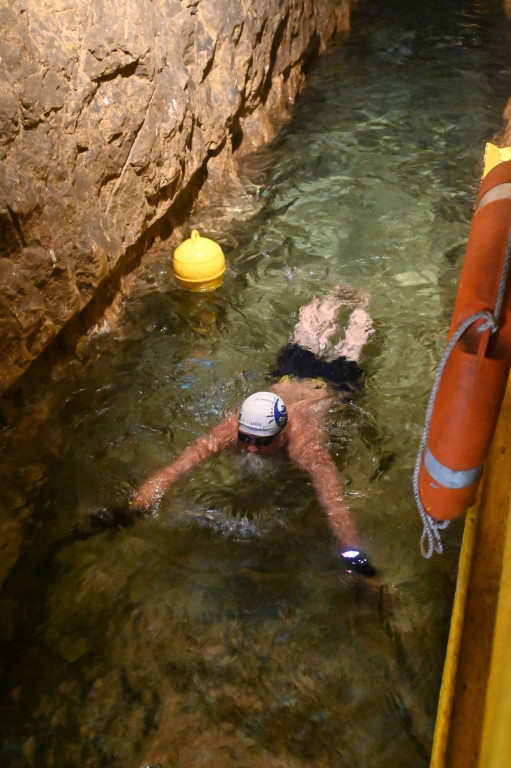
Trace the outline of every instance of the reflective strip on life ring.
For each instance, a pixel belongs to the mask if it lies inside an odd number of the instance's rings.
[[[466,488],[477,481],[482,471],[483,464],[468,470],[454,470],[440,463],[432,454],[427,445],[424,452],[424,463],[427,470],[433,481],[450,490]]]

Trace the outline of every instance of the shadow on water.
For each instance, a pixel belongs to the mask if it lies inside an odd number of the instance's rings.
[[[195,213],[189,224],[222,243],[229,264],[223,286],[212,294],[196,295],[179,290],[169,272],[169,247],[154,248],[128,282],[114,307],[81,344],[75,359],[56,369],[51,384],[28,403],[17,424],[2,433],[2,455],[1,674],[2,766],[192,766],[424,768],[428,765],[462,525],[459,520],[445,533],[445,555],[427,563],[419,555],[420,524],[411,493],[411,476],[433,372],[442,349],[481,170],[484,142],[492,138],[511,87],[504,51],[509,29],[495,3],[367,3],[357,6],[351,36],[332,45],[313,67],[293,120],[270,146],[244,162],[245,192]],[[282,456],[261,471],[230,455],[217,458],[167,494],[155,514],[139,517],[129,506],[133,488],[252,391],[264,385],[279,348],[287,342],[301,305],[342,282],[370,290],[375,333],[363,353],[365,387],[346,407],[331,409],[330,450],[345,480],[348,498],[366,549],[379,569],[378,581],[368,585],[342,572],[329,530],[307,479]]]

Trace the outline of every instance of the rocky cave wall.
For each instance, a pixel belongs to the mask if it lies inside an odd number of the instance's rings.
[[[282,118],[302,84],[304,61],[322,49],[334,32],[348,29],[351,0],[73,0],[0,0],[0,284],[0,393],[5,392],[68,324],[85,308],[142,236],[171,213],[185,194],[192,202],[205,178],[213,173],[219,178],[232,167],[232,156],[253,148],[270,138],[274,121]]]

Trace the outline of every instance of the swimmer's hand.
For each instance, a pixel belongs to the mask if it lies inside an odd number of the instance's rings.
[[[133,500],[134,504],[142,510],[147,511],[151,509],[160,499],[168,486],[168,483],[163,482],[162,477],[158,475],[156,475],[142,484],[136,493]]]
[[[376,571],[370,562],[366,554],[360,550],[355,548],[350,548],[341,552],[342,564],[346,571],[350,573],[354,572],[367,577],[373,577],[376,575]]]

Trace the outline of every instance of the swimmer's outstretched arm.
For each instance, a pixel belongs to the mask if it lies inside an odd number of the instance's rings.
[[[364,576],[373,577],[377,572],[359,547],[359,534],[344,497],[343,485],[340,479],[337,468],[325,445],[322,430],[310,425],[303,430],[298,430],[298,434],[290,432],[288,447],[290,457],[310,476],[319,501],[326,513],[333,533],[340,546],[340,554],[343,567],[349,572],[354,571]]]
[[[135,495],[135,503],[143,509],[147,509],[160,499],[170,486],[186,476],[189,472],[198,467],[223,450],[235,444],[237,439],[237,415],[234,414],[222,421],[210,430],[206,435],[199,438],[182,451],[179,457],[167,466],[157,472],[142,484]]]
[[[356,526],[344,497],[344,489],[336,466],[324,444],[324,437],[322,431],[318,428],[309,426],[307,430],[297,436],[291,432],[289,436],[288,449],[290,457],[302,470],[309,474],[318,499],[326,513],[333,533],[342,548],[358,546],[359,536]]]

